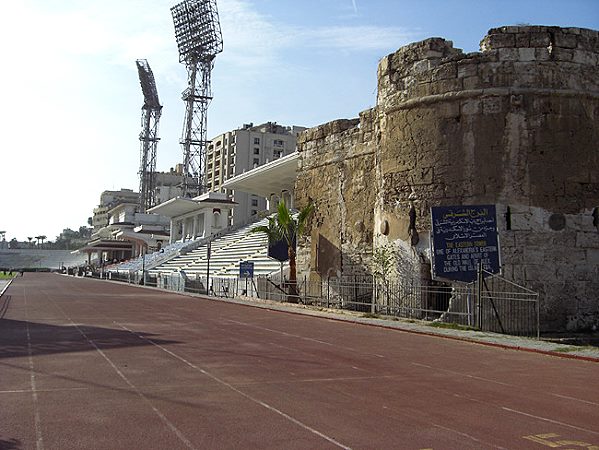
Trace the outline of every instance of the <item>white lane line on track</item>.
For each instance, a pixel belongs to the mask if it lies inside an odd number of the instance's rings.
[[[355,354],[360,354],[368,356],[372,356],[372,353],[366,354],[362,353],[353,348],[349,347],[342,346],[337,344],[317,339],[295,334],[269,328],[249,323],[243,322],[238,321],[230,319],[225,319],[226,321],[240,325],[261,330],[266,331],[304,340],[342,349],[350,351]]]
[[[70,391],[74,391],[91,390],[90,388],[85,388],[68,388],[46,389],[36,389],[37,393],[60,392]],[[1,390],[0,395],[4,394],[27,393],[31,393],[33,389],[18,389],[16,390]]]
[[[599,435],[599,432],[591,430],[585,428],[555,420],[535,415],[505,407],[502,406],[501,408],[506,411],[532,418],[551,423],[565,427],[571,428],[580,431],[587,432],[592,434]]]
[[[28,316],[27,299],[25,288],[23,288],[23,294],[25,310],[26,322],[27,349],[28,353],[28,363],[30,375],[31,395],[32,393],[34,416],[34,423],[36,438],[36,446],[37,450],[43,450],[44,446],[43,437],[41,429],[41,419],[39,409],[38,393],[37,389],[33,358],[33,353]]]
[[[87,341],[103,358],[113,369],[126,384],[145,402],[162,421],[177,437],[188,449],[196,449],[186,436],[171,422],[168,419],[161,411],[157,409],[147,397],[131,382],[113,362],[85,333],[64,311],[61,307],[51,300],[48,294],[44,292],[46,296],[54,305],[71,323],[77,330]]]
[[[563,395],[559,394],[552,393],[551,395],[559,398],[576,401],[579,402],[595,406],[599,406],[599,403],[594,402],[577,398]]]
[[[411,364],[416,366],[434,370],[441,371],[449,373],[463,377],[477,380],[509,387],[514,387],[514,385],[486,378],[455,371],[450,370],[439,367],[436,367],[420,363],[411,362]]]
[[[266,381],[262,381],[243,383],[236,383],[235,386],[242,387],[253,386],[257,385],[262,386],[267,385],[290,384],[315,383],[351,381],[365,381],[378,380],[401,379],[402,375],[382,375],[380,376],[345,377],[314,378],[308,379],[300,379],[289,381],[276,381],[272,382]]]
[[[141,339],[159,348],[176,359],[182,362],[188,366],[196,370],[220,384],[237,393],[247,399],[283,417],[301,428],[318,436],[338,447],[347,450],[352,450],[351,448],[337,441],[333,438],[315,429],[293,417],[274,407],[242,391],[231,384],[221,379],[173,352],[161,345],[133,331],[120,323],[114,323]]]

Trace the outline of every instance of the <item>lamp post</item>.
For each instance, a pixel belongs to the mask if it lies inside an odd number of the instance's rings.
[[[142,279],[141,284],[145,286],[145,256],[146,252],[145,251],[145,247],[143,247],[142,250]]]

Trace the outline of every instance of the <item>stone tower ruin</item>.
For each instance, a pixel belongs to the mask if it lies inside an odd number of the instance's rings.
[[[430,271],[430,210],[431,206],[496,204],[504,277],[539,292],[541,301],[541,324],[543,331],[587,329],[599,323],[599,58],[599,32],[589,29],[536,26],[507,26],[490,30],[480,43],[480,52],[466,54],[442,38],[432,38],[405,46],[379,62],[377,105],[356,119],[335,121],[305,131],[298,142],[301,158],[296,187],[297,205],[313,200],[317,206],[308,235],[300,244],[297,269],[312,280],[341,274],[367,272],[373,248],[387,242],[396,242],[402,251],[401,261],[413,270],[424,274]]]

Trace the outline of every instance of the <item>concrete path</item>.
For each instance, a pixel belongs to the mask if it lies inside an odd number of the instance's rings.
[[[31,274],[15,280],[0,301],[7,305],[0,326],[0,449],[128,449],[327,448],[478,449],[596,448],[599,444],[599,363],[561,358],[386,328],[362,326],[326,317],[308,317],[267,308],[258,308],[107,282],[45,274]]]

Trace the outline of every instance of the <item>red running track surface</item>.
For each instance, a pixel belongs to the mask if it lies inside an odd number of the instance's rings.
[[[279,312],[107,282],[45,274],[28,274],[15,280],[0,301],[0,411],[0,449],[339,449],[493,449],[599,448],[599,364],[485,346],[412,333]]]

